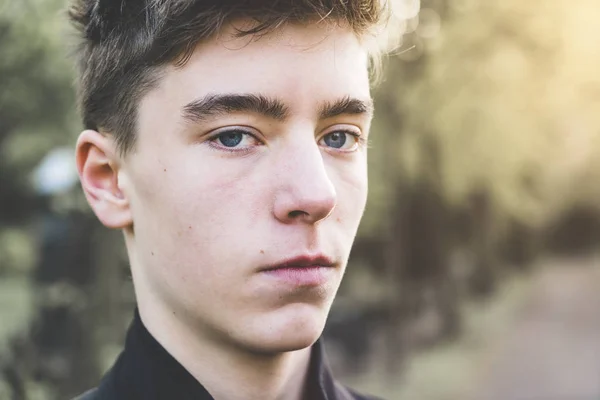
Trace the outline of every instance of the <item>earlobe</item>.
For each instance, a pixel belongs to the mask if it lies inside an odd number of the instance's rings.
[[[98,132],[90,130],[86,130],[80,134],[76,146],[76,163],[82,187],[89,204],[98,218],[105,226],[116,229],[129,227],[132,223],[132,219],[129,200],[123,191],[119,183],[121,168],[120,161],[116,151],[114,140],[110,136],[105,136]]]

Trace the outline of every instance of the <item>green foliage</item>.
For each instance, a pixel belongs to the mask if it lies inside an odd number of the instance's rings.
[[[62,16],[57,7],[63,2],[55,1],[26,1],[7,4],[0,7],[5,10],[0,18],[0,50],[3,56],[0,60],[0,139],[3,163],[21,163],[19,166],[29,166],[39,159],[49,148],[66,143],[73,139],[74,117],[74,98],[70,83],[72,74],[66,55],[66,47],[60,38],[64,37],[58,29]],[[16,141],[18,145],[14,144],[6,146],[2,142]]]
[[[370,227],[386,222],[386,205],[393,205],[398,195],[390,187],[395,177],[417,182],[439,172],[439,190],[448,203],[461,208],[473,191],[484,189],[492,195],[492,202],[502,218],[513,218],[529,226],[543,227],[572,205],[578,203],[596,204],[599,193],[600,106],[600,54],[596,39],[600,33],[600,12],[593,1],[521,2],[515,1],[496,2],[454,1],[424,1],[419,28],[406,36],[403,45],[389,61],[385,82],[377,93],[378,121],[373,130],[373,153],[371,166],[378,170],[374,180],[385,174],[388,190],[383,190],[381,181],[371,185],[376,195],[374,211],[367,214]],[[423,146],[425,136],[434,138],[440,150],[440,167],[433,167]]]
[[[64,13],[59,10],[66,4],[62,1],[35,0],[14,2],[0,0],[0,91],[0,271],[14,271],[25,272],[31,268],[35,258],[35,243],[25,228],[27,220],[37,211],[38,204],[31,185],[31,174],[33,169],[47,152],[55,147],[72,143],[78,128],[73,90],[71,86],[72,70],[67,55],[66,35]]]

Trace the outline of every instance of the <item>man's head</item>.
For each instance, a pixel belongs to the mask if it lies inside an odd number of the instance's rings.
[[[384,8],[377,0],[201,1],[184,0],[110,1],[79,1],[70,14],[80,26],[84,41],[79,53],[81,108],[87,130],[82,133],[77,144],[77,164],[86,196],[99,219],[108,227],[124,229],[139,306],[175,320],[202,335],[261,352],[286,351],[308,347],[319,335],[342,277],[364,207],[367,193],[366,141],[373,109],[369,89],[367,36],[384,18]]]

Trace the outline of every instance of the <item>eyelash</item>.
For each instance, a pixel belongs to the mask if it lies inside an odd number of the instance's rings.
[[[321,138],[323,138],[328,135],[338,132],[343,133],[345,133],[353,137],[356,141],[356,143],[359,149],[360,148],[366,146],[367,142],[367,141],[362,134],[350,130],[338,129],[340,130],[335,130],[330,132],[326,134]],[[351,152],[355,150],[339,150],[337,151],[346,152]]]
[[[347,129],[337,129],[329,132],[319,138],[319,142],[329,135],[336,133],[343,133],[348,135],[355,140],[355,146],[352,147],[352,149],[345,150],[343,149],[337,149],[333,147],[328,147],[324,146],[330,151],[338,153],[346,154],[353,153],[361,148],[365,150],[368,146],[368,142],[364,135],[355,131]]]
[[[219,151],[224,151],[229,153],[246,154],[253,150],[250,146],[242,149],[232,148],[225,146],[215,144],[220,137],[225,134],[238,133],[252,137],[255,140],[263,145],[262,141],[254,134],[246,130],[237,128],[217,132],[208,139],[210,146]],[[319,141],[325,137],[334,133],[343,133],[352,136],[356,141],[358,148],[365,147],[368,145],[367,141],[362,134],[346,129],[339,129],[327,133],[320,138]],[[341,150],[333,148],[329,149],[343,153],[350,153],[355,150]]]
[[[229,129],[220,131],[211,136],[208,140],[210,146],[217,150],[226,152],[234,154],[247,154],[253,149],[249,147],[240,149],[235,148],[231,148],[221,145],[216,144],[217,140],[224,134],[239,133],[250,136],[253,139],[262,144],[263,144],[261,140],[257,138],[257,136],[247,130],[239,128]]]

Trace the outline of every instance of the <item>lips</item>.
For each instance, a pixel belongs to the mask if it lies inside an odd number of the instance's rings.
[[[303,255],[281,261],[276,264],[265,267],[260,271],[266,271],[264,272],[286,269],[302,269],[311,268],[334,267],[335,263],[328,257],[324,255]]]
[[[295,294],[298,289],[311,291],[313,289],[326,287],[327,284],[335,279],[337,274],[335,267],[335,263],[329,258],[323,255],[304,255],[284,260],[261,270],[261,276],[266,277],[276,283],[273,287],[286,290],[292,290]],[[327,293],[325,290],[318,293]]]

